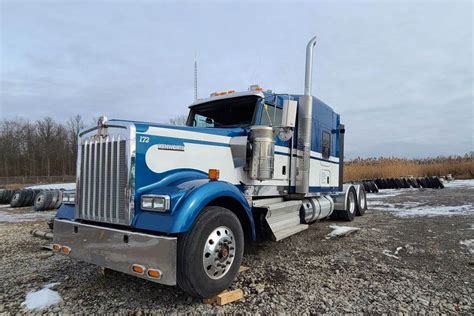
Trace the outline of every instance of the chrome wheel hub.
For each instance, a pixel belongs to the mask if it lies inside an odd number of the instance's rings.
[[[350,213],[354,213],[355,209],[355,203],[354,194],[350,193],[349,194],[349,211]]]
[[[233,232],[227,226],[220,226],[213,230],[206,240],[206,243],[204,247],[202,261],[204,270],[211,279],[220,279],[228,272],[233,263],[235,256],[235,240]]]
[[[360,204],[361,208],[365,209],[366,207],[366,196],[365,191],[361,190],[359,198],[360,200]]]

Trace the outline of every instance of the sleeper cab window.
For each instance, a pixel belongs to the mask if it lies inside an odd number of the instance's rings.
[[[322,134],[322,157],[325,159],[329,159],[331,152],[330,154],[331,142],[331,135],[329,132],[325,131],[323,131]]]

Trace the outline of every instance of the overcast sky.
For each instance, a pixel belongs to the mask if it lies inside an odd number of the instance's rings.
[[[346,127],[346,153],[349,157],[386,156],[423,157],[437,155],[461,154],[474,150],[474,132],[473,1],[401,1],[265,2],[221,2],[183,3],[152,1],[1,1],[0,29],[0,118],[21,117],[32,120],[48,116],[58,119],[65,119],[79,113],[90,123],[94,117],[104,114],[111,118],[167,122],[169,118],[187,113],[187,107],[193,100],[193,65],[196,52],[199,66],[199,97],[208,96],[213,91],[226,89],[247,90],[248,86],[255,83],[279,93],[303,93],[305,44],[315,33],[318,37],[315,59],[313,94],[330,105],[341,115]]]

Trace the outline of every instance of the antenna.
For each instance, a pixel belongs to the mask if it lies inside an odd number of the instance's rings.
[[[198,98],[198,92],[197,88],[198,80],[198,74],[197,61],[196,52],[194,55],[194,99],[197,100]]]

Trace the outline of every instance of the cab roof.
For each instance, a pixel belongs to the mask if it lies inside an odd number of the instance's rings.
[[[242,92],[228,93],[224,95],[217,96],[213,96],[208,98],[203,99],[199,99],[192,103],[189,107],[190,108],[191,108],[200,104],[221,100],[235,98],[247,96],[255,96],[263,98],[265,98],[265,95],[263,91],[244,91]]]

